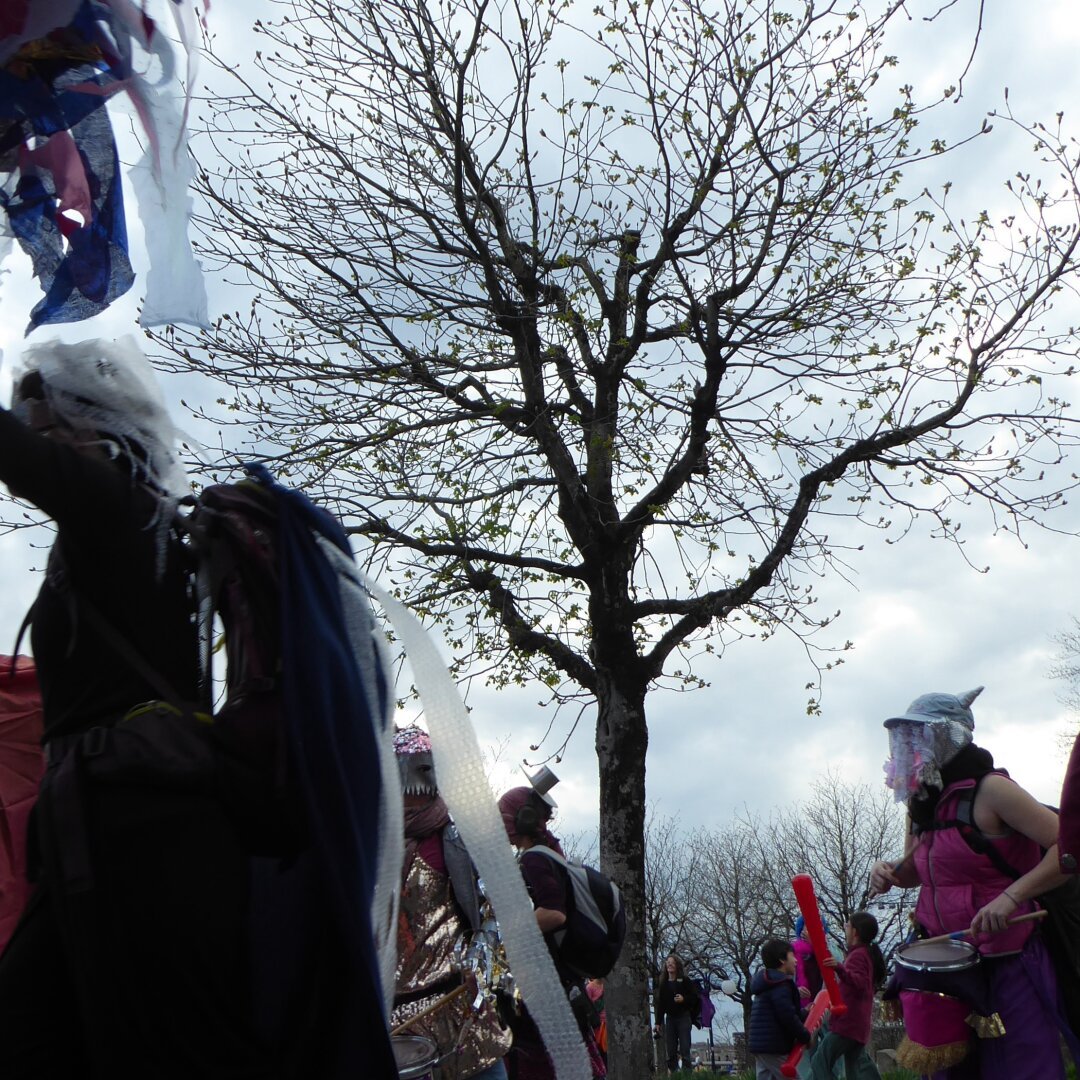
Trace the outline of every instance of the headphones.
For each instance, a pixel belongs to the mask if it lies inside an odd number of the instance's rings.
[[[537,808],[534,801],[539,798],[530,792],[530,799],[516,811],[514,818],[514,830],[517,835],[537,840],[543,833],[547,818]]]

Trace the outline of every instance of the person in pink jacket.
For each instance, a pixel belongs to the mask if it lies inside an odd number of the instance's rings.
[[[971,1005],[976,1020],[959,1039],[958,1056],[938,1067],[934,1080],[1065,1080],[1065,1068],[1059,1048],[1063,1037],[1078,1062],[1080,1044],[1065,1015],[1052,958],[1043,935],[1033,922],[1010,923],[1012,919],[1038,910],[1038,898],[1066,881],[1058,866],[1058,817],[997,768],[989,751],[975,743],[972,705],[982,687],[957,695],[937,692],[920,695],[905,711],[884,721],[891,742],[885,782],[907,806],[911,826],[903,859],[877,861],[871,871],[871,893],[878,896],[893,887],[921,886],[915,917],[927,937],[971,929],[967,939],[979,949],[979,963],[970,969],[963,993],[944,985],[922,985],[912,988],[952,996]]]
[[[827,1080],[833,1076],[836,1062],[843,1059],[846,1077],[881,1076],[867,1054],[866,1046],[870,1039],[875,990],[884,980],[886,969],[882,954],[874,940],[878,932],[878,921],[868,912],[856,912],[845,924],[845,937],[848,951],[842,964],[831,956],[825,958],[824,965],[835,970],[847,1008],[843,1015],[831,1017],[829,1030],[813,1054],[811,1073],[812,1080]]]

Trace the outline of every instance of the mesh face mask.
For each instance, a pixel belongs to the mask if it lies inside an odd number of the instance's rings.
[[[884,722],[890,736],[890,758],[885,764],[886,784],[895,794],[897,801],[903,801],[922,789],[942,786],[940,770],[972,741],[974,721],[971,705],[984,688],[980,686],[957,695],[935,692],[922,695],[915,699],[904,714],[891,717]]]
[[[96,433],[101,448],[113,459],[125,459],[134,482],[143,481],[158,494],[158,508],[145,527],[156,529],[157,575],[164,572],[169,531],[180,500],[189,494],[191,486],[174,450],[180,433],[172,422],[150,364],[130,336],[113,342],[96,339],[70,344],[55,341],[26,349],[14,377],[16,389],[27,375],[36,372],[40,377],[40,390],[55,419],[75,431]],[[40,402],[34,399],[20,400],[17,389],[11,410],[27,423]]]
[[[886,786],[891,789],[897,802],[905,802],[922,788],[941,785],[940,769],[934,751],[934,740],[930,724],[902,723],[889,729],[890,758],[884,764]]]

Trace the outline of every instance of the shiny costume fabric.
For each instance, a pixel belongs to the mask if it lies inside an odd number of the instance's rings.
[[[396,987],[398,997],[430,990],[430,994],[394,1008],[392,1027],[405,1022],[454,988],[461,980],[453,965],[454,947],[466,927],[455,905],[448,876],[436,870],[420,854],[414,859],[402,893],[399,923]],[[439,1067],[441,1080],[464,1080],[502,1058],[510,1048],[510,1033],[500,1025],[493,1006],[487,1003],[478,1016],[472,1009],[473,994],[466,992],[438,1011],[410,1026],[407,1033],[426,1036],[435,1042],[441,1055],[447,1055]]]

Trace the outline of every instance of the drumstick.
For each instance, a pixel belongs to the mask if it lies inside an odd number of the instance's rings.
[[[835,972],[825,964],[825,958],[830,955],[811,877],[802,873],[792,879],[792,885],[798,904],[803,916],[813,950],[823,977],[824,986],[828,991],[833,1016],[840,1017],[848,1010],[842,997]]]
[[[401,1024],[391,1030],[390,1034],[394,1036],[402,1034],[418,1021],[437,1011],[468,990],[467,984],[463,983],[421,1011],[410,1017]]]
[[[973,934],[972,927],[964,930],[939,935],[924,939],[917,939],[918,944],[940,943],[959,939]],[[1045,910],[1040,910],[1009,919],[1005,922],[1007,927],[1026,922],[1045,918],[1049,913]]]

